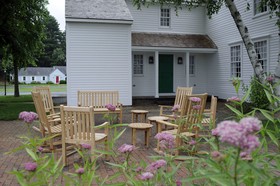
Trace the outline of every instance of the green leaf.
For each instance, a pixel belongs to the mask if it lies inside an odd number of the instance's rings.
[[[266,118],[272,122],[274,122],[274,120],[273,116],[271,116],[268,112],[268,111],[261,109],[258,110],[266,117]]]
[[[237,115],[241,117],[242,116],[244,115],[240,112],[240,111],[233,107],[227,104],[225,104],[229,109]]]
[[[272,93],[268,92],[265,88],[264,91],[266,95],[266,96],[270,103],[273,103],[272,96],[271,98],[271,94]]]
[[[29,148],[25,148],[27,152],[32,158],[35,162],[36,161],[38,160],[38,157],[36,153],[30,149]]]
[[[115,141],[121,137],[124,132],[125,132],[126,128],[124,129],[115,136],[113,140]]]
[[[268,130],[266,132],[269,136],[271,140],[272,140],[275,145],[277,145],[277,147],[279,147],[278,140],[273,133]]]

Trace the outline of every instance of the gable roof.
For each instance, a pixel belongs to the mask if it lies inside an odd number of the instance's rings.
[[[19,76],[48,76],[54,71],[57,69],[61,71],[65,76],[66,74],[66,67],[63,68],[63,66],[56,66],[52,67],[33,67],[21,68],[18,73]],[[64,72],[65,70],[65,74]],[[61,69],[63,70],[60,70]]]
[[[66,19],[69,18],[84,19],[88,19],[109,20],[123,20],[132,21],[133,19],[128,8],[126,3],[125,0],[112,0],[108,1],[102,0],[66,0],[65,5],[65,15]]]
[[[132,33],[132,46],[154,47],[162,47],[183,48],[202,48],[217,49],[217,47],[215,44],[208,35],[183,34],[179,34],[159,33],[152,33],[142,32],[140,33]]]

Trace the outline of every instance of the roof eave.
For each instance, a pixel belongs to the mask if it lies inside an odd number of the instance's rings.
[[[110,19],[101,19],[85,18],[67,18],[66,16],[66,23],[69,22],[76,22],[91,23],[106,23],[121,24],[132,24],[133,22],[133,20],[126,20]]]

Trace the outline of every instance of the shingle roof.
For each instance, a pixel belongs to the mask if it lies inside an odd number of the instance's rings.
[[[204,48],[217,49],[217,47],[215,44],[208,35],[183,34],[178,34],[158,33],[147,33],[141,32],[143,33],[132,33],[132,46],[156,47],[162,47],[183,48]]]
[[[127,6],[125,0],[72,0],[66,0],[65,11],[65,15],[66,19],[68,18],[91,19],[112,20],[129,20],[129,21],[133,20],[133,19]]]
[[[63,73],[66,75],[66,67],[60,66],[56,66],[52,67],[33,67],[21,68],[18,73],[19,76],[49,76],[54,70],[58,69]]]

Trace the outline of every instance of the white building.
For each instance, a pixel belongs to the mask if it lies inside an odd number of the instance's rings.
[[[202,93],[206,92],[222,98],[227,98],[236,94],[230,82],[233,77],[240,77],[245,84],[249,83],[253,70],[238,31],[228,9],[224,6],[217,15],[213,15],[212,19],[207,19],[205,7],[200,7],[189,11],[186,7],[179,11],[177,16],[173,6],[160,7],[160,5],[152,5],[147,8],[143,7],[139,10],[133,6],[131,0],[113,0],[107,3],[103,0],[86,0],[82,1],[72,0],[66,0],[67,62],[68,79],[67,94],[67,105],[76,105],[78,90],[119,90],[121,102],[127,105],[132,105],[132,96],[151,97],[159,97],[165,95],[174,95],[176,90],[177,86],[194,86],[194,93]],[[276,66],[280,45],[275,17],[270,20],[270,15],[267,11],[261,12],[254,8],[246,11],[246,2],[250,3],[253,8],[255,1],[236,1],[238,8],[254,42],[259,56],[262,60],[264,69],[268,72],[273,73]]]
[[[53,67],[29,67],[20,69],[18,73],[18,79],[20,83],[25,83],[30,84],[28,83],[35,82],[46,83],[51,81],[52,82],[56,84],[60,84],[60,80],[66,80],[66,67],[64,66],[55,66]]]

